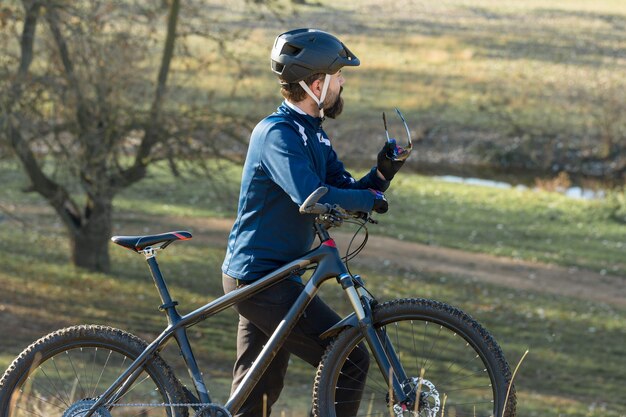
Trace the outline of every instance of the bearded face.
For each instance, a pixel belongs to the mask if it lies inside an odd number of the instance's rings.
[[[331,95],[325,100],[324,111],[324,115],[329,118],[334,119],[342,113],[343,107],[343,99],[341,96],[342,90],[343,92],[343,88],[341,85],[339,92],[335,95]]]

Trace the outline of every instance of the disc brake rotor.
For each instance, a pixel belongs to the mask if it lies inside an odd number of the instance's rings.
[[[423,415],[426,417],[435,417],[439,411],[441,403],[440,400],[440,395],[433,383],[425,379],[419,378],[413,378],[413,381],[416,387],[421,383],[420,398],[420,402],[422,405],[420,408],[420,416]],[[426,415],[421,413],[426,412]]]
[[[409,410],[405,404],[395,404],[393,407],[393,411],[396,417],[403,417],[407,416],[416,417],[436,417],[440,409],[440,395],[433,383],[428,380],[415,377],[411,379],[410,383],[415,392],[419,391],[419,407],[415,410]]]

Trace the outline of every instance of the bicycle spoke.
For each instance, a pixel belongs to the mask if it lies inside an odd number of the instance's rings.
[[[92,396],[95,396],[95,394],[99,385],[105,370],[106,370],[107,367],[111,356],[113,352],[111,351],[108,352],[107,359],[106,359],[101,372],[99,376],[93,391]]]
[[[86,409],[77,407],[89,407],[102,392],[101,388],[108,387],[127,369],[127,365],[135,360],[143,348],[139,339],[115,329],[104,328],[100,326],[76,326],[52,335],[36,347],[40,350],[26,358],[22,367],[17,369],[26,369],[29,374],[15,379],[17,385],[8,394],[8,402],[0,397],[0,415],[4,417],[63,417],[71,407],[75,407],[72,416],[82,415]],[[171,417],[170,408],[156,405],[171,402],[185,402],[181,391],[172,391],[175,381],[160,371],[168,366],[156,356],[151,362],[145,364],[138,378],[118,400],[119,403],[138,404],[152,404],[152,406],[136,407],[111,407],[106,415],[114,417]],[[39,363],[36,368],[31,367],[32,361]],[[6,409],[11,404],[10,412]],[[46,358],[40,361],[39,357]]]
[[[462,370],[466,370],[470,372],[470,374],[468,374],[464,377],[468,377],[474,374],[476,374],[487,371],[484,368],[477,371],[472,371],[464,366],[480,358],[479,357],[478,355],[477,355],[467,361],[461,366],[460,367],[459,371]],[[454,380],[446,380],[440,383],[445,384],[456,381]],[[451,366],[456,364],[456,362],[454,362]]]
[[[80,353],[81,358],[79,362],[85,365],[81,366],[82,369],[82,373],[83,377],[81,378],[81,382],[82,381],[86,384],[87,390],[85,390],[83,394],[86,398],[87,397],[90,385],[89,386],[88,379],[88,365],[90,361],[90,355],[88,355],[85,358],[86,350],[82,347],[78,349]]]
[[[430,349],[427,356],[425,357],[425,361],[421,367],[425,369],[428,362],[435,346],[438,342],[443,328],[443,326],[439,326],[439,329],[437,335],[433,339],[433,341]]]
[[[53,358],[52,356],[51,361],[54,366],[56,371],[59,378],[58,381],[63,381],[63,379],[58,368],[54,357]],[[70,394],[64,391],[63,392],[67,398],[68,402],[67,403],[63,402],[66,404],[72,403],[71,402]],[[47,376],[44,371],[41,367],[42,372]],[[56,387],[55,388],[53,383],[53,385],[54,389],[58,391]],[[58,393],[61,394],[61,392]]]
[[[132,392],[139,386],[143,383],[148,380],[150,380],[150,375],[146,375],[142,380],[133,384],[125,393],[118,397],[115,397],[115,401],[116,403],[120,401],[123,398],[128,395]],[[145,393],[141,397],[144,398],[149,394]]]
[[[487,384],[489,385],[476,386],[461,388],[446,390],[446,393],[462,391],[466,391],[471,390],[483,388],[490,388],[491,386],[491,384]]]
[[[98,351],[97,346],[94,350],[93,357],[93,359],[91,363],[91,369],[90,376],[89,387],[92,387],[93,385],[93,380],[97,357],[97,353]]]
[[[470,378],[473,376],[485,373],[488,371],[486,369],[482,369],[469,374],[465,375],[462,376],[452,380],[448,380],[440,383],[441,386],[445,386],[450,383],[455,382],[456,382]]]
[[[48,404],[61,410],[63,410],[66,408],[59,406],[59,405],[49,401],[42,397],[38,396],[34,396],[35,399],[41,402]],[[21,407],[19,407],[23,409],[25,408]]]
[[[411,327],[411,333],[413,344],[413,348],[416,353],[417,351],[417,347],[415,338],[414,321],[412,320],[410,321]],[[419,366],[418,365],[418,357],[416,354],[414,359],[415,361],[415,368],[416,370],[420,370]]]
[[[451,343],[457,340],[457,334],[455,333],[452,334],[452,335],[448,337],[448,341],[441,351],[445,353],[448,349]],[[429,365],[429,367],[425,369],[425,373],[426,375],[431,368]],[[449,366],[448,369],[447,368],[446,373],[450,368]],[[466,342],[466,346],[470,346],[467,344]],[[435,363],[431,364],[434,365],[434,364]]]
[[[399,327],[397,322],[394,326],[396,338],[396,345],[395,345],[397,356],[400,357],[402,356],[402,349],[401,347],[399,334],[398,327]]]
[[[65,355],[66,354],[71,366],[79,386],[82,392],[83,396],[84,396],[86,392],[82,386],[82,383],[75,368],[72,360],[69,351],[65,351]]]
[[[27,413],[30,414],[43,417],[47,417],[45,415],[37,413],[33,411],[26,409],[22,407],[15,407],[18,409],[22,410]]]
[[[495,415],[496,394],[488,364],[483,358],[490,353],[491,344],[475,345],[471,340],[485,340],[477,325],[473,325],[471,320],[459,321],[456,316],[451,320],[454,324],[449,327],[442,317],[455,314],[453,309],[445,309],[443,305],[423,300],[408,300],[397,304],[390,302],[380,308],[389,308],[384,312],[390,316],[387,322],[383,317],[377,327],[382,340],[386,340],[388,344],[383,344],[383,349],[394,349],[408,379],[401,382],[403,393],[399,393],[403,399],[408,395],[408,403],[399,403],[395,393],[389,391],[387,380],[381,373],[376,363],[371,361],[363,387],[350,387],[351,383],[338,385],[339,370],[348,363],[349,346],[354,346],[362,340],[360,334],[355,332],[354,336],[338,337],[336,355],[327,354],[322,370],[336,369],[334,374],[324,373],[315,387],[318,415],[337,417],[348,415],[388,417],[398,415],[397,407],[402,407],[404,415],[417,415],[405,408],[416,408],[415,399],[420,398],[421,407],[428,407],[430,414],[419,415],[453,415],[465,417],[487,417]],[[428,315],[441,306],[437,320],[428,320]],[[413,305],[426,304],[425,310],[412,314]],[[504,398],[505,384],[500,384],[498,394]],[[473,332],[481,338],[469,339],[467,335]],[[335,401],[326,403],[326,392]],[[358,411],[351,405],[360,401]],[[461,323],[462,327],[453,327]]]
[[[373,380],[376,384],[378,390],[379,389],[386,392],[389,388],[378,381],[378,379],[367,378],[366,381],[365,387],[373,388],[375,386],[367,384],[368,382]],[[356,382],[361,382],[361,380],[341,372],[341,375],[345,378],[349,379]],[[366,374],[365,370],[360,367],[355,365],[353,361],[348,358],[346,362],[352,363],[362,374]],[[363,389],[359,390],[345,387],[338,387],[339,389],[357,391],[363,391]]]
[[[62,397],[61,394],[62,392],[58,389],[54,383],[54,382],[47,374],[43,368],[40,367],[38,368],[41,372],[47,379],[50,383],[55,391],[60,395],[55,397],[54,393],[48,392],[49,393],[60,401],[68,407],[71,402],[71,400],[69,394],[68,394],[63,391],[66,395],[68,399],[67,403]],[[35,385],[34,381],[30,389],[34,389]]]

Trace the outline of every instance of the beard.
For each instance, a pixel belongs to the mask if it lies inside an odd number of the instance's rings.
[[[343,89],[342,85],[339,92],[332,103],[327,106],[324,106],[324,115],[329,118],[334,119],[342,113],[343,109],[343,99],[341,96]]]

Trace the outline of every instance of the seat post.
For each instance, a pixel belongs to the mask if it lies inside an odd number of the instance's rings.
[[[146,258],[148,264],[155,284],[159,293],[162,303],[159,307],[159,310],[166,312],[169,324],[172,325],[180,321],[181,317],[178,313],[175,307],[179,302],[172,300],[168,289],[157,262],[156,259],[156,249],[147,246],[142,252]]]

